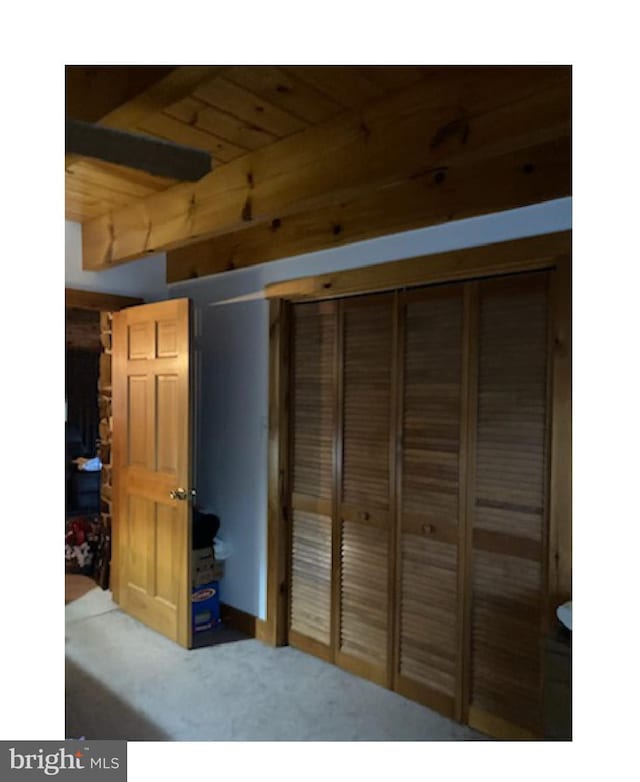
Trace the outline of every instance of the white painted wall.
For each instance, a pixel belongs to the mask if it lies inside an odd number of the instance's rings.
[[[156,255],[99,272],[90,272],[82,270],[81,224],[70,221],[65,221],[65,287],[139,297],[149,301],[167,299],[168,289],[166,283],[166,256],[162,254]]]
[[[341,248],[309,254],[170,286],[170,297],[189,297],[194,301],[197,378],[196,387],[197,453],[195,473],[200,504],[221,516],[220,536],[235,547],[221,587],[222,600],[240,609],[266,619],[267,422],[268,414],[268,303],[263,300],[224,303],[228,299],[261,291],[267,283],[304,276],[564,230],[571,227],[571,198],[567,198],[523,208],[361,242]]]

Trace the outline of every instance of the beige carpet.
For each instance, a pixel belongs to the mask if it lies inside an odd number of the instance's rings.
[[[96,588],[66,607],[66,735],[70,738],[149,740],[194,740],[333,741],[470,740],[482,738],[479,734],[397,694],[290,647],[272,648],[252,639],[188,651],[177,646],[120,611],[108,593]]]

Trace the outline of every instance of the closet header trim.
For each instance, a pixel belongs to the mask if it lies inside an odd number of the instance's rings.
[[[407,259],[269,284],[265,288],[265,298],[291,301],[318,300],[407,288],[493,276],[554,268],[560,258],[569,256],[571,251],[571,231],[559,232]]]

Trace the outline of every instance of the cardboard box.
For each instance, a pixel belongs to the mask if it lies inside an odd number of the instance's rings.
[[[224,575],[224,562],[215,560],[212,548],[203,548],[192,551],[192,587],[199,587],[214,581],[219,581]]]
[[[214,551],[212,546],[207,546],[209,547],[194,549],[192,551],[192,564],[195,566],[201,563],[206,563],[214,560]]]
[[[205,548],[203,549],[197,549],[192,551],[192,573],[194,577],[194,583],[196,574],[205,572],[213,568],[215,561],[212,548]],[[216,579],[211,578],[207,581],[212,581]]]
[[[192,587],[199,587],[214,581],[219,581],[224,575],[224,563],[220,562],[215,562],[212,566],[198,571],[193,571],[192,576]]]
[[[205,585],[192,589],[192,630],[194,634],[206,631],[216,627],[220,622],[220,609],[219,582],[214,581]]]

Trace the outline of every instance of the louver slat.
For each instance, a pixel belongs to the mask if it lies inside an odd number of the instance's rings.
[[[479,352],[475,487],[473,526],[470,722],[485,714],[530,734],[539,734],[541,714],[541,674],[540,639],[544,592],[543,565],[546,482],[548,322],[547,274],[524,275],[518,279],[484,282],[479,287]]]

